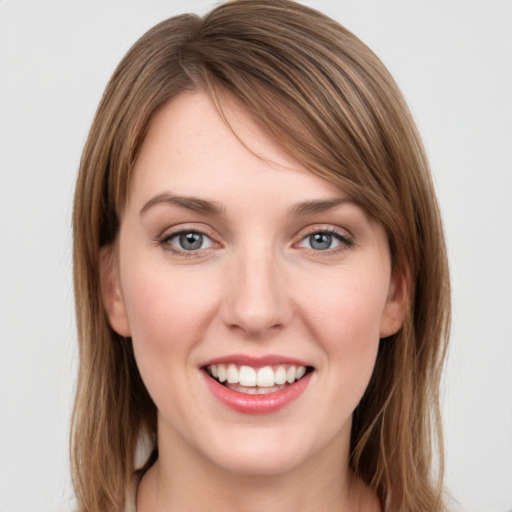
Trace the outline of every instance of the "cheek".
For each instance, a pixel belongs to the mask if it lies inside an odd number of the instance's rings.
[[[188,350],[200,340],[214,314],[214,304],[211,298],[215,295],[213,282],[201,278],[200,272],[192,272],[184,268],[172,269],[167,265],[147,263],[141,266],[137,261],[127,261],[125,276],[123,283],[123,294],[134,345],[158,358],[171,355],[175,356],[181,351]]]
[[[127,262],[123,290],[136,361],[143,380],[150,395],[160,411],[168,411],[173,410],[184,416],[186,411],[180,398],[183,394],[183,387],[196,369],[194,356],[196,347],[200,345],[215,313],[215,308],[212,298],[216,293],[212,282],[199,272],[192,272],[160,263],[152,264],[146,260],[143,265],[133,259]],[[194,390],[186,390],[190,394]]]
[[[307,316],[310,331],[321,346],[326,356],[326,365],[333,371],[327,372],[332,385],[336,387],[343,396],[347,396],[347,390],[350,390],[351,398],[350,406],[355,408],[366,388],[374,368],[380,338],[380,324],[388,292],[388,281],[383,275],[366,272],[353,272],[338,279],[331,279],[329,283],[316,287],[314,293],[309,293],[308,304],[304,306],[309,312]]]
[[[379,275],[364,273],[351,272],[343,275],[338,279],[324,280],[321,286],[315,286],[313,292],[308,294],[308,303],[306,307],[309,311],[309,317],[311,326],[319,331],[320,337],[330,344],[341,351],[349,349],[349,345],[362,346],[367,342],[378,342],[379,338],[380,324],[386,302],[388,291],[388,281]]]

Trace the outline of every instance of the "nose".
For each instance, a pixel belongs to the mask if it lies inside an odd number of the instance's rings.
[[[230,329],[238,329],[248,336],[253,337],[262,337],[272,331],[280,330],[290,322],[293,310],[283,269],[278,257],[269,250],[262,249],[258,251],[249,249],[234,257],[235,261],[227,271],[225,297],[222,316],[225,323]]]

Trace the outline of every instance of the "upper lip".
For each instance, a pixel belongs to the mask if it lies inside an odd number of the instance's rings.
[[[304,361],[297,358],[274,354],[258,356],[251,356],[243,354],[232,354],[211,359],[205,362],[202,366],[208,366],[216,364],[233,364],[243,366],[249,366],[254,368],[258,368],[268,366],[284,364],[300,366],[312,366]]]

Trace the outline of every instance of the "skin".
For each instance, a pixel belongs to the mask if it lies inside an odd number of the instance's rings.
[[[138,511],[190,510],[266,511],[349,510],[380,510],[376,496],[347,469],[352,413],[366,389],[374,367],[379,340],[399,330],[404,314],[404,284],[392,274],[388,243],[383,227],[330,183],[307,172],[232,100],[226,99],[226,116],[237,134],[252,150],[248,151],[219,116],[209,98],[201,92],[183,94],[164,107],[154,118],[136,163],[130,194],[122,215],[118,242],[103,252],[103,297],[113,329],[124,336],[131,336],[140,372],[158,410],[159,459],[143,478],[137,496]],[[202,367],[210,359],[235,354],[258,356],[271,354],[302,359],[315,369],[303,394],[276,413],[258,415],[235,412],[218,401],[207,388]],[[185,251],[174,232],[181,229],[204,233],[202,249]],[[198,211],[195,206],[162,199],[164,194],[213,202],[222,212]],[[312,248],[312,233],[336,232],[328,249]],[[321,211],[297,212],[296,205],[316,201],[339,203]]]

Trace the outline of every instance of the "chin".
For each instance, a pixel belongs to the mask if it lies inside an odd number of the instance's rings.
[[[311,443],[292,435],[288,432],[272,432],[270,427],[266,432],[256,431],[237,432],[229,436],[229,443],[224,442],[214,447],[210,445],[204,453],[212,462],[225,470],[234,474],[252,476],[268,476],[284,474],[294,470],[310,456],[307,448]]]
[[[226,471],[241,476],[276,476],[291,472],[298,467],[301,461],[296,452],[292,457],[282,453],[278,454],[274,452],[264,453],[255,453],[251,451],[250,453],[243,453],[239,451],[231,456],[224,456],[217,460],[217,464]]]

